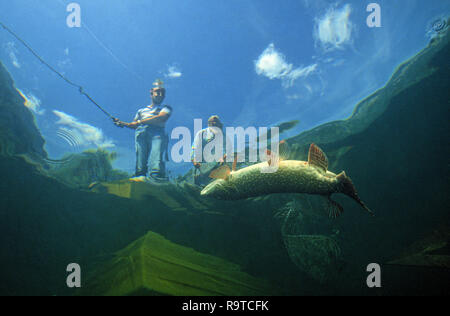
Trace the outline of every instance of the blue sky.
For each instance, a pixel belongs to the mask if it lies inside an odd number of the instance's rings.
[[[150,102],[148,91],[154,78],[163,78],[167,89],[166,103],[173,107],[174,112],[168,124],[168,131],[177,126],[193,127],[193,118],[201,118],[205,121],[212,114],[219,114],[227,126],[268,126],[296,118],[300,123],[291,135],[328,121],[348,117],[357,102],[385,84],[396,66],[425,47],[429,39],[426,34],[431,22],[449,13],[450,1],[440,0],[355,1],[293,0],[272,1],[264,0],[177,0],[152,1],[144,0],[80,0],[82,28],[69,28],[66,24],[66,7],[72,0],[13,0],[0,3],[0,21],[9,26],[34,48],[43,58],[85,89],[99,103],[115,116],[127,121],[131,120],[137,110]],[[79,151],[90,147],[103,146],[119,152],[117,166],[131,172],[134,165],[134,136],[131,130],[119,129],[73,88],[43,66],[19,43],[4,30],[0,30],[0,58],[12,74],[17,86],[30,101],[38,123],[47,141],[47,151],[55,158],[66,152]],[[381,6],[381,28],[368,28],[366,7],[373,1]],[[170,168],[178,172],[186,170],[187,166],[170,164]]]

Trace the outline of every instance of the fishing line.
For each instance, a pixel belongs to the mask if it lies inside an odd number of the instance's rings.
[[[70,85],[71,85],[79,89],[80,94],[84,95],[90,101],[99,109],[106,115],[114,121],[118,121],[118,119],[114,117],[95,101],[89,94],[85,92],[83,87],[73,82],[59,72],[49,64],[30,47],[26,42],[10,29],[0,21],[0,26],[8,32],[13,36],[27,48],[39,61],[60,77]]]
[[[113,53],[111,49],[106,46],[95,34],[88,26],[84,19],[83,18],[82,26],[90,35],[107,53],[120,65],[127,71],[131,74],[135,76],[139,81],[145,81],[139,74],[134,71],[123,62]],[[63,0],[58,0],[59,3],[66,9],[66,5],[61,1]]]
[[[132,70],[117,57],[106,45],[101,42],[98,38],[90,29],[85,22],[83,22],[83,26],[86,30],[97,42],[112,58],[126,70],[130,73],[134,75],[135,77],[141,81],[145,80],[138,74]]]

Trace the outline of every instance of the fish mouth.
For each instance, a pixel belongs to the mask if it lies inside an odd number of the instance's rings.
[[[201,196],[208,196],[209,194],[209,190],[205,190],[208,188],[206,186],[200,193]]]
[[[201,196],[208,196],[213,194],[217,188],[219,184],[215,182],[217,181],[217,180],[210,183],[205,187],[204,187],[200,193]]]
[[[351,179],[346,175],[344,171],[337,175],[337,178],[340,184],[341,188],[341,193],[345,194],[353,199],[361,206],[372,216],[374,216],[374,214],[365,204],[359,197],[357,193],[356,189]]]
[[[207,185],[200,193],[201,197],[202,196],[208,197],[207,196],[213,197],[217,199],[221,199],[225,196],[227,195],[227,189],[226,184],[225,186],[226,181],[221,179],[218,179]]]

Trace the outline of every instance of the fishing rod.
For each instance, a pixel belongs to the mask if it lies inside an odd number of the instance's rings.
[[[89,94],[85,92],[83,87],[73,82],[66,77],[49,64],[30,47],[25,41],[9,28],[0,21],[0,26],[8,32],[13,36],[27,48],[39,61],[60,77],[69,84],[77,88],[79,92],[83,95],[99,109],[106,115],[110,118],[115,122],[119,122],[119,119],[113,116],[108,112],[93,99]]]

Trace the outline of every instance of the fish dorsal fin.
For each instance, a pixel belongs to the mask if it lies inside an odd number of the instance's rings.
[[[308,161],[309,165],[315,166],[317,167],[324,172],[326,172],[328,167],[328,160],[325,154],[318,146],[313,143],[310,146],[308,156]]]
[[[214,170],[210,173],[209,177],[215,179],[221,179],[225,180],[228,179],[229,175],[231,174],[231,170],[230,169],[227,165],[224,165]]]
[[[234,160],[232,166],[232,171],[236,171],[237,163],[238,154],[236,153],[234,153]]]
[[[280,161],[288,159],[290,153],[290,149],[289,146],[285,140],[283,140],[279,142],[278,147],[278,154],[275,153],[268,149],[266,151],[267,158],[268,160],[268,164],[271,165],[272,160],[279,162]]]

